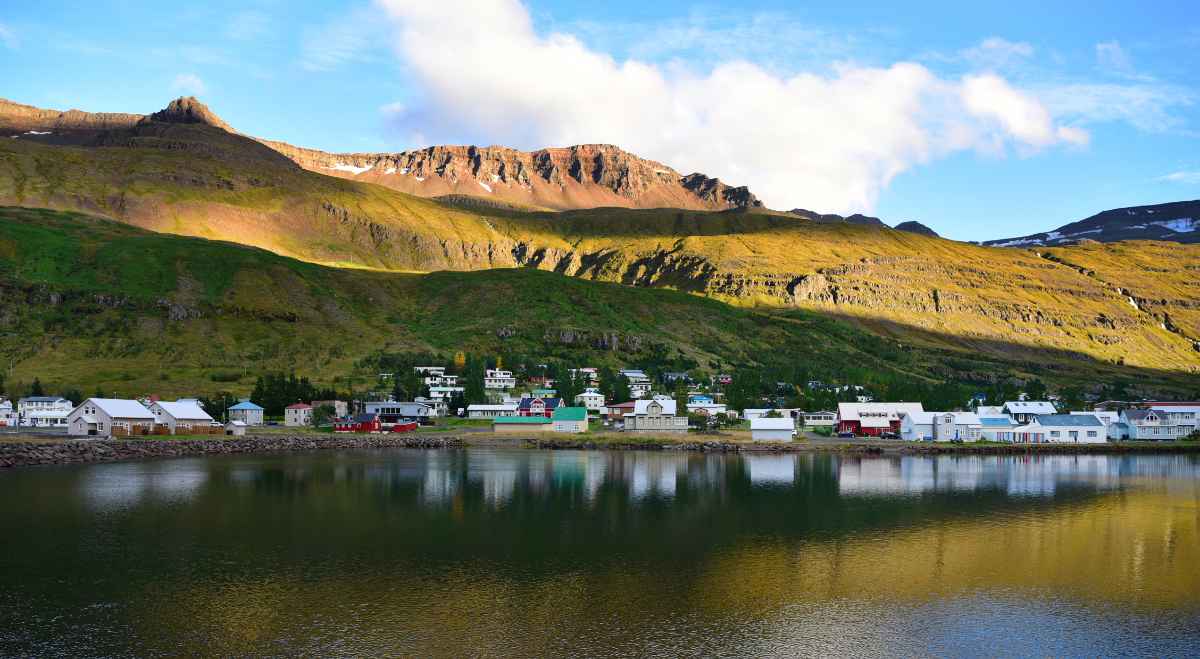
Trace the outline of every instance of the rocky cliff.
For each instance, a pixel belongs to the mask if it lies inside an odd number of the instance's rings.
[[[1200,200],[1195,200],[1108,210],[1079,221],[1070,223],[1051,231],[1014,238],[989,241],[984,244],[1005,247],[1022,247],[1067,245],[1087,241],[1107,243],[1131,240],[1153,240],[1183,243],[1200,243]]]
[[[106,130],[131,127],[143,118],[143,115],[119,113],[91,113],[73,109],[65,111],[44,109],[0,99],[0,136],[30,136],[72,133],[93,133]]]

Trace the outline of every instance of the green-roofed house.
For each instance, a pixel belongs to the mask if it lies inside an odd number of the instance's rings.
[[[493,420],[493,432],[498,433],[527,434],[553,431],[554,423],[551,419],[544,416],[512,416],[510,417],[498,417]]]
[[[586,407],[559,407],[553,412],[552,419],[554,432],[565,433],[583,433],[588,431],[588,412]]]

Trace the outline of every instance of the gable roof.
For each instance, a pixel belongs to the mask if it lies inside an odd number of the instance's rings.
[[[206,412],[195,401],[177,401],[173,402],[159,401],[154,404],[163,410],[170,416],[176,419],[197,420],[204,420],[211,421],[214,419]]]
[[[1053,415],[1057,414],[1057,410],[1053,404],[1047,401],[1006,401],[1003,407],[1011,414],[1026,414]]]
[[[870,415],[881,414],[898,417],[902,413],[909,414],[924,411],[922,403],[898,402],[879,402],[857,403],[843,402],[838,404],[838,414],[840,419],[844,421],[860,421],[863,413]]]
[[[558,407],[553,414],[553,420],[560,421],[583,421],[587,420],[587,409],[583,407]]]
[[[562,400],[558,398],[538,398],[523,398],[520,402],[520,409],[527,410],[531,408],[534,401],[543,401],[545,408],[553,410],[562,404]]]
[[[141,403],[135,400],[120,399],[88,398],[80,407],[90,402],[109,416],[114,418],[156,419],[155,415]]]
[[[303,403],[296,403],[291,405],[286,406],[285,410],[286,409],[300,410],[301,409],[311,409],[312,407],[311,405]]]
[[[262,411],[265,409],[249,401],[243,401],[230,407],[229,410],[239,410]]]
[[[1043,426],[1065,426],[1088,427],[1103,427],[1106,425],[1093,415],[1071,414],[1050,414],[1048,415],[1039,415],[1036,420],[1036,424]]]
[[[644,415],[648,414],[648,409],[651,403],[656,403],[662,407],[662,414],[666,416],[674,416],[677,412],[677,403],[673,400],[664,400],[652,399],[650,400],[640,399],[635,402],[634,415]]]
[[[903,414],[906,418],[910,419],[913,424],[918,425],[932,425],[935,416],[940,413],[928,411],[923,411],[921,412],[913,412]]]

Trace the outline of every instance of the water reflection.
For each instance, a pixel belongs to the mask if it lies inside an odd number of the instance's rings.
[[[13,471],[0,476],[0,527],[8,531],[0,561],[0,655],[109,654],[573,655],[986,654],[1188,654],[1200,625],[1200,460],[1185,456],[908,457],[845,458],[831,455],[711,455],[675,452],[355,451],[276,456],[240,456]]]

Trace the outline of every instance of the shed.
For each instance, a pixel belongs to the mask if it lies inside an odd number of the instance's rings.
[[[554,411],[552,418],[553,428],[553,432],[570,433],[582,433],[588,431],[588,410],[584,407],[560,407]]]
[[[752,439],[756,441],[792,441],[794,434],[794,421],[789,418],[778,418],[759,417],[750,420]]]
[[[228,436],[245,436],[248,427],[246,423],[238,420],[228,422],[225,426],[225,434]]]
[[[500,433],[535,433],[552,431],[554,427],[553,420],[544,416],[529,416],[519,417],[498,417],[493,420],[493,432]]]

